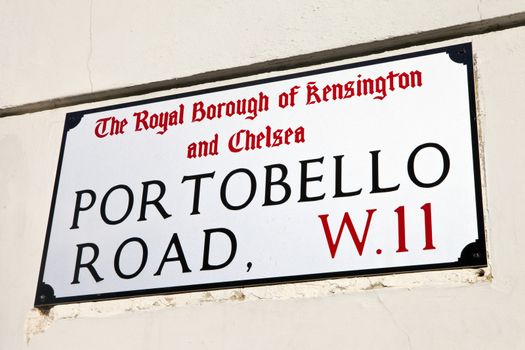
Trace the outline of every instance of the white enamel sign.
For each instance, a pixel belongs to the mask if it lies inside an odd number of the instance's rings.
[[[486,265],[482,214],[471,45],[467,44],[193,92],[67,114],[35,305],[40,306],[67,302],[348,276]]]

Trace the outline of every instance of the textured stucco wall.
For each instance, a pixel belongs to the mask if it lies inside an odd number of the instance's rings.
[[[55,174],[65,112],[116,102],[110,101],[0,118],[0,277],[4,304],[0,319],[0,349],[110,349],[303,348],[472,349],[525,349],[525,300],[525,267],[522,204],[525,199],[525,138],[525,99],[521,98],[525,87],[525,26],[372,56],[377,57],[472,40],[475,57],[477,96],[483,168],[486,224],[490,264],[483,277],[475,270],[433,272],[337,280],[68,305],[54,307],[47,316],[32,308]],[[0,42],[5,50],[0,58],[0,108],[37,101],[150,82],[382,39],[524,11],[523,1],[362,1],[221,2],[202,1],[174,3],[77,1],[30,2],[0,1]],[[155,96],[173,93],[169,91],[148,95]]]
[[[4,87],[0,96],[0,108],[54,98],[186,76],[219,69],[239,66],[323,50],[376,41],[384,39],[512,14],[525,10],[525,2],[518,0],[483,1],[479,0],[410,1],[406,0],[342,1],[338,0],[250,1],[157,1],[153,4],[141,0],[87,1],[35,1],[1,0],[0,43],[3,48],[0,75]]]

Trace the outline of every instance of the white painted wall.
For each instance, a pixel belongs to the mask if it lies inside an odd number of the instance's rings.
[[[439,1],[425,0],[376,0],[370,1],[348,0],[238,1],[184,0],[170,1],[117,0],[107,1],[55,0],[51,1],[1,0],[0,43],[3,49],[0,70],[3,88],[0,97],[0,108],[58,97],[122,87],[255,63],[273,59],[380,40],[525,11],[525,2],[520,0],[443,0]]]
[[[32,309],[65,113],[115,102],[110,101],[0,118],[0,282],[3,307],[0,317],[0,349],[206,349],[371,348],[394,349],[525,349],[525,267],[522,204],[525,200],[525,137],[525,99],[521,98],[525,88],[525,26],[382,54],[376,57],[472,40],[476,59],[478,110],[483,154],[487,231],[491,264],[484,277],[477,276],[478,271],[449,271],[339,280],[68,305],[53,308],[47,317]],[[0,109],[32,102],[157,81],[328,49],[365,43],[525,11],[524,1],[294,1],[270,2],[240,1],[144,2],[19,1],[1,0],[0,5],[0,83]],[[166,95],[174,91],[149,95]]]

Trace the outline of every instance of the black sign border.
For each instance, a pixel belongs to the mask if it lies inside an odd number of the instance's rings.
[[[487,266],[487,259],[481,179],[480,156],[479,151],[472,46],[471,42],[466,43],[387,57],[366,61],[284,75],[234,84],[131,102],[68,113],[66,115],[48,223],[34,305],[38,308],[43,308],[59,304],[116,299],[121,298],[185,292],[193,292],[220,289],[299,282],[347,277],[379,275],[425,271],[465,268],[481,268]],[[99,112],[187,97],[212,93],[227,90],[320,74],[423,56],[431,55],[446,52],[455,63],[467,65],[467,72],[470,112],[471,136],[478,234],[478,239],[464,248],[457,262],[394,267],[301,275],[213,283],[193,285],[93,294],[70,297],[55,297],[53,288],[43,281],[45,266],[55,207],[66,140],[68,131],[76,126],[84,115]]]

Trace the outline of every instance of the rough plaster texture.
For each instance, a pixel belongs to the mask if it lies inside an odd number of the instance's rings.
[[[482,273],[478,270],[446,271],[347,279],[78,304],[54,307],[47,316],[32,308],[54,180],[65,112],[114,102],[78,106],[0,119],[0,278],[4,303],[0,318],[0,349],[224,349],[319,349],[525,349],[525,278],[525,267],[522,204],[525,199],[525,187],[520,184],[525,176],[524,100],[521,93],[525,90],[525,31],[524,27],[406,50],[397,53],[472,40],[475,54],[477,97],[484,168],[484,196],[491,267]],[[12,48],[0,60],[0,76],[6,89],[0,90],[0,105],[73,94],[109,86],[121,86],[146,79],[152,80],[278,57],[366,40],[382,35],[396,35],[403,31],[420,30],[441,24],[471,20],[469,16],[490,16],[521,10],[522,2],[462,2],[454,11],[451,2],[397,2],[400,21],[387,16],[390,2],[376,2],[388,9],[378,9],[374,25],[368,6],[357,16],[337,10],[349,3],[331,1],[301,4],[304,12],[297,12],[286,25],[288,2],[270,7],[259,5],[257,14],[247,18],[213,19],[216,29],[205,36],[187,28],[170,39],[170,11],[152,10],[150,5],[125,6],[130,23],[112,22],[110,13],[96,8],[101,2],[93,1],[93,23],[106,23],[99,28],[91,27],[98,42],[89,47],[89,3],[39,2],[29,6],[4,1],[1,6],[28,23],[13,19],[0,21],[0,43],[9,42]],[[197,4],[174,16],[182,22],[172,24],[181,31],[184,23],[209,28],[213,27],[195,9],[207,10],[207,6]],[[312,6],[320,6],[319,22],[309,25],[293,17],[309,16]],[[331,27],[346,24],[353,34],[328,33]],[[225,2],[213,10],[225,14],[232,12],[233,3]],[[160,45],[166,50],[163,55],[159,50],[146,62],[146,51]],[[162,32],[164,36],[150,42],[150,36]],[[247,35],[258,37],[256,42],[246,41]],[[174,50],[174,41],[187,51]],[[27,40],[15,40],[14,31]],[[153,11],[159,18],[158,24],[152,20]],[[141,15],[145,15],[142,27],[138,24]],[[243,35],[233,28],[246,28]],[[130,33],[135,31],[143,33],[140,38]],[[219,42],[218,37],[226,33],[228,37]],[[289,47],[292,38],[299,43]],[[219,52],[220,44],[229,49]]]
[[[154,5],[147,1],[133,0],[102,1],[98,0],[82,1],[57,0],[31,2],[15,0],[0,0],[0,44],[3,49],[0,75],[4,88],[0,93],[0,108],[44,100],[186,76],[198,73],[239,66],[323,50],[359,44],[501,16],[525,11],[525,2],[514,0],[485,1],[479,0],[423,0],[385,0],[363,1],[356,0],[228,1],[197,0],[193,1],[156,1]]]

